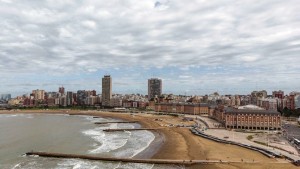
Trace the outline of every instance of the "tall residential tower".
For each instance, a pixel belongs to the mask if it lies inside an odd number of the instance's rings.
[[[155,98],[155,96],[160,96],[162,93],[162,80],[157,78],[150,78],[152,79],[148,79],[148,98],[149,100],[153,98]]]
[[[102,79],[102,106],[110,106],[110,101],[112,97],[112,77],[111,79],[110,75],[105,75]]]

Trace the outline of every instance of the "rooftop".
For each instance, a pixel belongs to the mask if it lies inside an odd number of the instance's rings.
[[[227,107],[227,108],[224,109],[226,114],[270,114],[279,115],[281,114],[277,111],[271,110],[259,110],[255,109],[257,110],[253,109],[236,109]]]

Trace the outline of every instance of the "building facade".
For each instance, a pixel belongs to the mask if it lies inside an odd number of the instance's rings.
[[[162,92],[162,80],[157,78],[150,78],[152,79],[148,79],[148,100],[149,100],[156,97],[157,95],[157,97],[161,96]]]
[[[77,105],[84,105],[85,103],[85,101],[87,97],[85,90],[78,90],[76,96]]]
[[[238,109],[227,107],[228,108],[221,107],[217,107],[214,111],[210,116],[212,118],[224,124],[226,128],[239,129],[243,129],[264,130],[280,130],[281,128],[281,116],[279,112],[272,110],[260,110],[242,109]]]
[[[68,106],[74,105],[73,104],[73,99],[74,101],[73,96],[73,92],[69,91],[68,90],[66,97],[66,101]]]
[[[45,97],[45,92],[46,91],[42,90],[36,89],[38,90],[34,90],[33,89],[32,94],[34,98],[34,99],[39,100],[43,100]]]
[[[201,115],[208,114],[209,110],[209,108],[208,104],[196,103],[198,104],[188,103],[159,103],[155,105],[155,111],[160,112],[177,113],[184,114]]]
[[[110,75],[105,75],[102,79],[102,106],[110,106],[110,101],[112,97],[112,77],[111,79]]]

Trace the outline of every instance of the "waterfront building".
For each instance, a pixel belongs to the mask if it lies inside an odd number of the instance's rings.
[[[151,99],[156,97],[160,97],[162,93],[162,80],[157,78],[150,78],[152,79],[148,79],[148,100],[152,100]]]
[[[66,102],[68,106],[73,105],[73,99],[74,101],[73,96],[73,92],[69,91],[67,91],[66,100]]]
[[[279,112],[272,110],[256,110],[238,109],[226,108],[225,111],[225,124],[226,128],[246,129],[267,130],[280,130],[281,128],[281,117]]]
[[[42,90],[36,89],[38,90],[34,90],[33,89],[32,94],[35,100],[43,100],[45,97],[45,92],[46,91]]]
[[[84,105],[85,103],[86,98],[87,96],[85,90],[78,90],[77,93],[76,97],[77,95],[77,105]]]
[[[97,100],[97,96],[93,96],[91,95],[87,97],[85,101],[86,105],[93,106],[96,104]]]
[[[34,100],[29,97],[25,97],[27,98],[24,98],[23,102],[23,106],[26,107],[33,107],[34,105]]]
[[[59,105],[62,106],[66,107],[67,105],[67,100],[66,96],[61,96],[59,99]]]
[[[110,106],[115,107],[122,107],[123,103],[123,100],[122,99],[117,97],[114,97],[110,99]]]
[[[112,97],[112,79],[110,75],[105,75],[102,79],[102,106],[110,106],[110,101]]]
[[[205,103],[195,103],[197,104],[191,103],[159,103],[155,104],[155,111],[160,112],[177,113],[184,114],[201,115],[208,114],[209,110],[209,105]]]
[[[210,117],[216,120],[225,125],[226,128],[243,129],[267,130],[280,130],[281,128],[281,116],[279,112],[274,110],[251,109],[245,108],[247,109],[240,109],[229,107],[219,106],[214,109],[214,110],[212,114],[210,114]]]
[[[47,98],[47,105],[50,106],[55,106],[55,98]]]

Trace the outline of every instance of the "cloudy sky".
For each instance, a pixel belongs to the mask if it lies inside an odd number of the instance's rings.
[[[179,94],[207,94],[217,91],[222,94],[247,94],[254,90],[265,89],[269,92],[280,89],[287,92],[300,90],[300,0],[294,0],[220,0],[216,1],[208,0],[97,0],[32,0],[28,1],[20,0],[0,0],[0,93],[10,93],[14,95],[28,93],[34,89],[44,89],[48,91],[56,91],[60,85],[64,85],[67,90],[90,89],[101,90],[101,77],[105,74],[110,74],[113,78],[113,93],[147,93],[147,79],[153,77],[163,78],[163,92]]]

